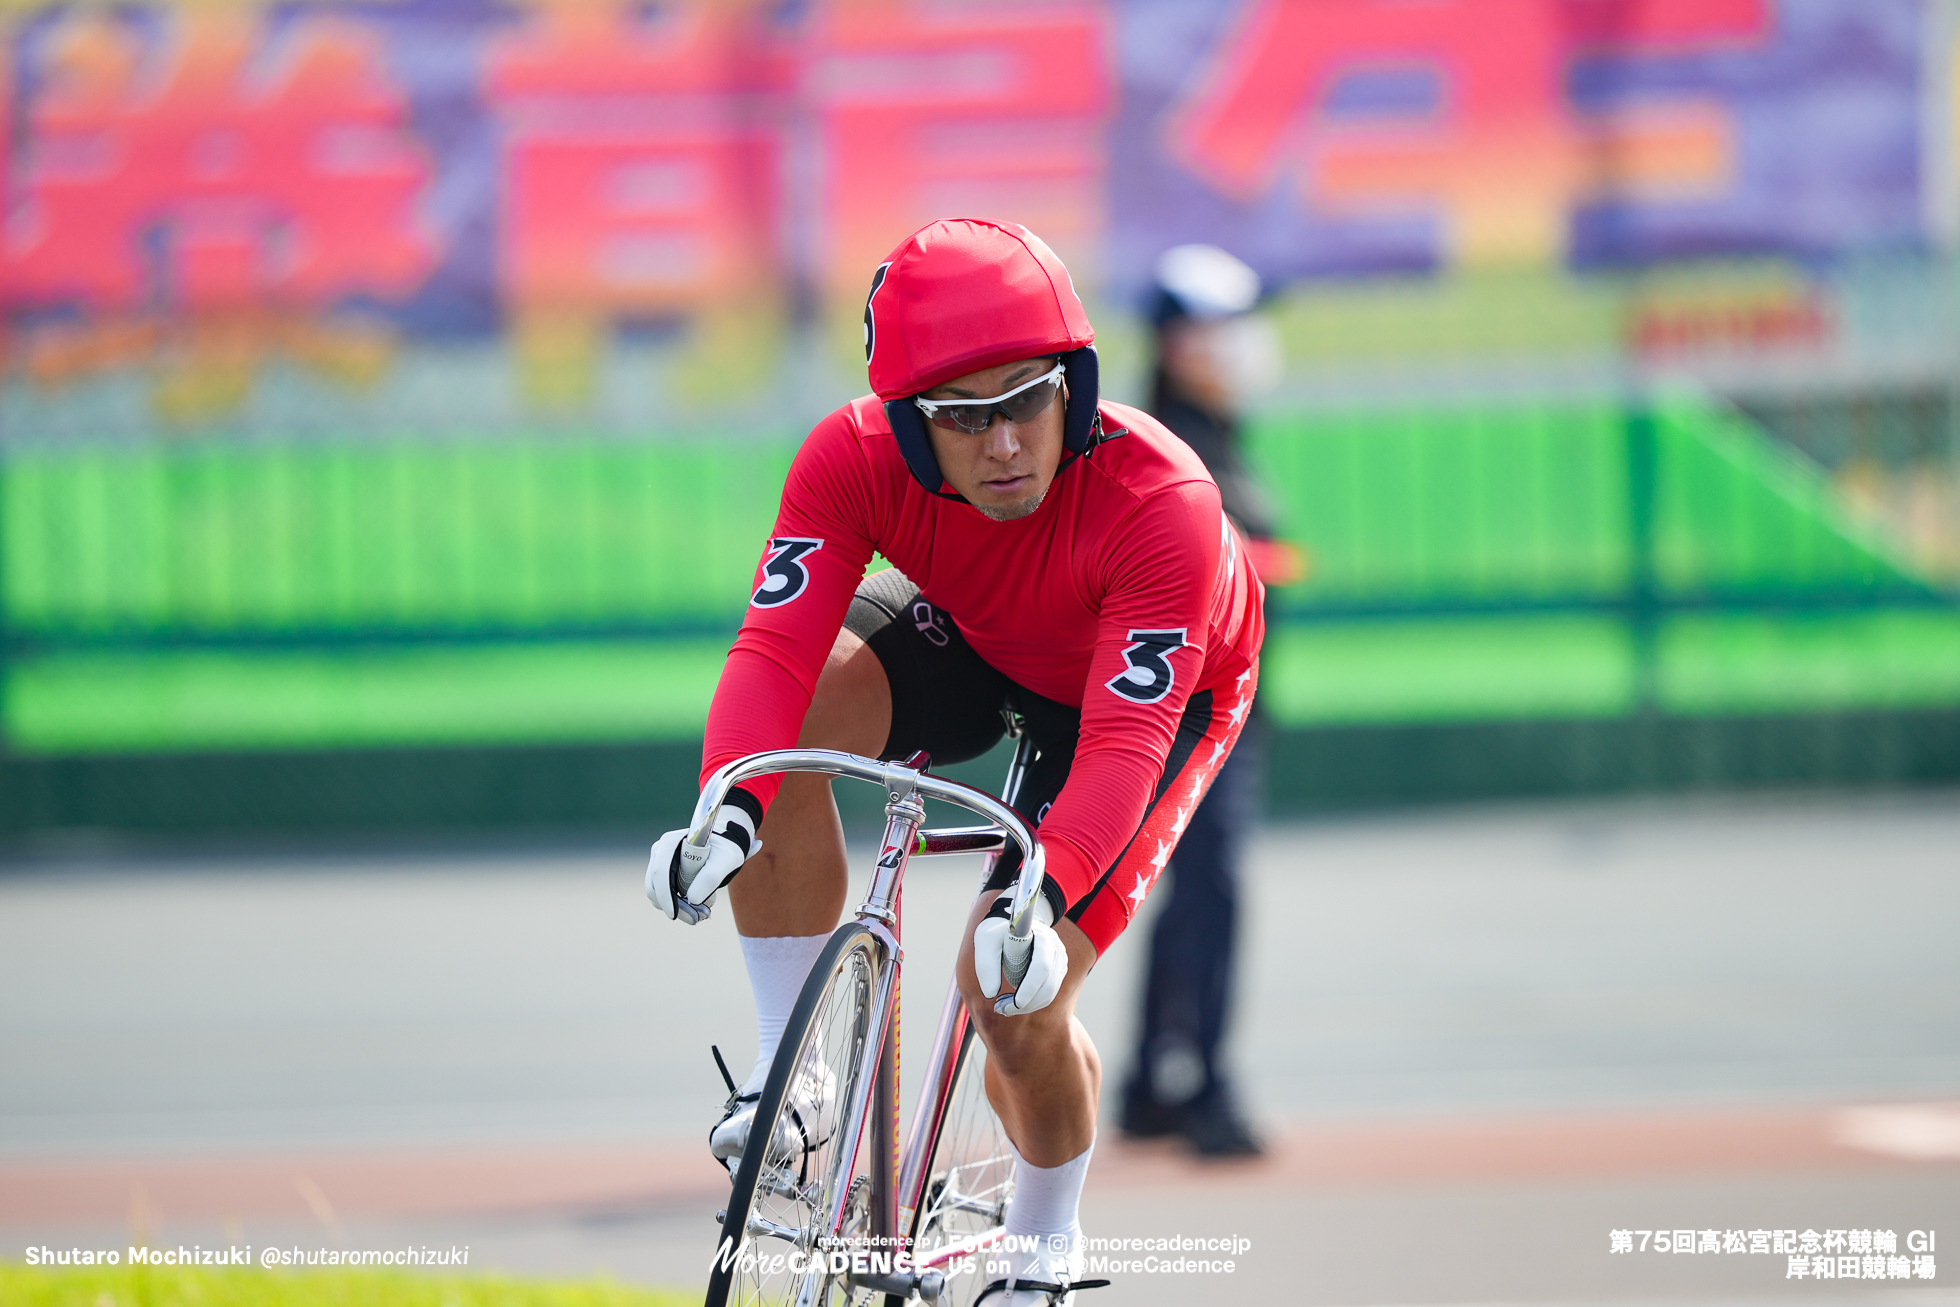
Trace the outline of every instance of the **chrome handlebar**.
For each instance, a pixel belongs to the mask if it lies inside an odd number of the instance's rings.
[[[881,762],[843,751],[809,748],[794,748],[760,752],[738,759],[717,770],[705,783],[690,823],[688,842],[697,849],[706,847],[714,817],[735,783],[761,775],[794,771],[843,776],[882,785],[894,804],[916,794],[961,806],[993,821],[1022,850],[1023,862],[1011,904],[1009,935],[1016,941],[1028,941],[1034,925],[1032,906],[1042,886],[1045,856],[1040,841],[1016,811],[985,791],[891,762]]]

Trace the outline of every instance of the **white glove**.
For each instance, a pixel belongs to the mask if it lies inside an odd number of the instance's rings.
[[[705,848],[689,845],[687,829],[666,832],[652,846],[645,882],[647,897],[668,917],[693,925],[709,916],[712,898],[762,846],[754,834],[760,822],[760,804],[743,790],[733,790],[718,812]]]
[[[987,916],[976,927],[974,935],[974,960],[976,975],[983,995],[995,1000],[995,1011],[1002,1015],[1026,1014],[1041,1009],[1053,1001],[1067,975],[1067,950],[1052,926],[1054,911],[1045,895],[1037,894],[1033,907],[1034,925],[1028,940],[1016,943],[1009,934],[1011,891],[999,897]],[[1015,988],[1012,994],[1002,995],[1003,979]]]

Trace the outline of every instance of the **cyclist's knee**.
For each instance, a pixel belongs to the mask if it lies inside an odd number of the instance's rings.
[[[1076,998],[1087,969],[1071,952],[1071,973],[1053,1003],[1032,1013],[1003,1015],[995,1011],[994,1000],[981,992],[971,964],[971,940],[960,957],[960,988],[971,1019],[995,1066],[1012,1080],[1026,1073],[1041,1073],[1044,1066],[1052,1066],[1074,1040]]]
[[[968,994],[968,1009],[979,1035],[987,1049],[989,1058],[1002,1074],[1013,1080],[1052,1064],[1072,1039],[1070,1010],[1053,1006],[1031,1014],[1004,1016],[994,1011],[992,1001],[976,994]]]

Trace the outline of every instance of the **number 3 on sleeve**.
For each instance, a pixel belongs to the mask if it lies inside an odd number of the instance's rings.
[[[762,568],[763,579],[752,597],[752,606],[768,608],[788,603],[802,593],[809,581],[809,572],[800,560],[823,546],[823,539],[783,537],[770,539]]]
[[[1170,654],[1186,645],[1187,627],[1173,630],[1130,630],[1127,637],[1132,643],[1122,652],[1127,668],[1105,683],[1108,689],[1137,703],[1155,703],[1164,698],[1173,688],[1174,672],[1168,660]]]

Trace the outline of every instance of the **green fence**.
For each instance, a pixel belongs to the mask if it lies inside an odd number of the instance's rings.
[[[1607,405],[1302,417],[1269,421],[1255,431],[1255,452],[1288,522],[1314,553],[1312,579],[1278,596],[1264,679],[1278,719],[1290,725],[1614,717],[1645,711],[1711,716],[1939,707],[1960,704],[1960,609],[1843,509],[1824,478],[1743,419],[1687,400],[1631,414]]]
[[[18,756],[644,741],[696,735],[795,441],[238,444],[13,450],[0,465],[0,615],[5,619],[4,744]],[[1741,418],[1684,400],[1631,414],[1607,403],[1273,417],[1257,425],[1251,443],[1288,526],[1314,558],[1312,579],[1275,597],[1264,683],[1276,719],[1289,727],[1863,710],[1960,706],[1960,609],[1838,509],[1829,485]]]
[[[231,445],[17,452],[7,459],[0,485],[0,539],[9,648],[4,735],[13,750],[34,753],[556,742],[683,737],[698,731],[794,446],[786,440],[773,445],[566,443]]]

